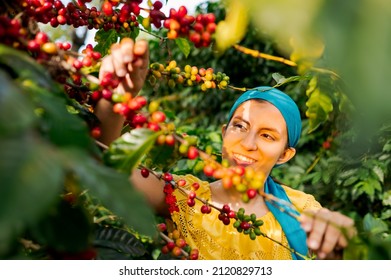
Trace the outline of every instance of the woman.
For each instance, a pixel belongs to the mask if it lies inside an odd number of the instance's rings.
[[[201,186],[197,191],[197,196],[221,206],[226,204],[233,210],[244,208],[246,213],[253,213],[265,222],[261,229],[264,235],[252,240],[247,236],[238,232],[231,224],[227,226],[216,219],[220,211],[214,210],[209,214],[204,214],[199,211],[201,204],[191,207],[187,205],[187,197],[176,190],[178,210],[170,214],[189,246],[199,249],[201,259],[300,259],[307,255],[309,250],[315,253],[319,259],[331,258],[348,244],[347,235],[342,233],[342,229],[349,229],[349,233],[353,232],[353,220],[339,213],[330,211],[322,207],[312,196],[274,182],[269,175],[273,167],[287,162],[296,154],[295,146],[301,134],[301,122],[298,108],[291,98],[277,89],[266,87],[261,87],[245,93],[236,101],[230,112],[228,124],[223,126],[223,157],[233,166],[250,166],[255,170],[266,175],[264,192],[293,204],[301,215],[297,219],[282,212],[261,196],[257,196],[248,203],[243,202],[241,194],[234,190],[223,188],[221,180],[209,184],[189,175],[183,177],[189,186],[196,181]],[[100,72],[112,72],[122,80],[117,90],[126,91],[136,95],[142,87],[148,70],[148,44],[144,41],[133,42],[129,38],[111,47],[111,54],[104,59]],[[154,208],[160,213],[167,213],[164,192],[155,190],[163,189],[164,183],[152,176],[144,179],[136,169],[131,177],[134,186],[142,192]],[[121,116],[114,114],[109,103],[103,100],[97,105],[96,113],[102,124],[102,142],[108,144],[119,136],[124,121]]]

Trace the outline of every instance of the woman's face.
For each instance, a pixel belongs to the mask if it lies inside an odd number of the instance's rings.
[[[231,166],[250,166],[256,171],[262,172],[267,176],[276,164],[284,163],[294,156],[295,152],[295,148],[287,148],[288,139],[286,123],[282,115],[278,109],[269,102],[258,100],[249,100],[240,105],[235,112],[228,126],[223,127],[223,149],[222,154],[223,158],[228,160]]]

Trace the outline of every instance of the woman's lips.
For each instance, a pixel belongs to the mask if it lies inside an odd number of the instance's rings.
[[[253,159],[248,157],[241,154],[233,153],[233,158],[235,162],[239,165],[250,165],[256,162],[257,161]]]

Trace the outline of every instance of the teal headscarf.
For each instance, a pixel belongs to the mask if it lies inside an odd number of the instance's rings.
[[[301,119],[299,110],[295,102],[286,94],[276,88],[268,87],[258,87],[247,91],[238,98],[231,109],[228,119],[229,122],[237,108],[243,103],[249,100],[256,99],[264,100],[272,104],[280,111],[286,122],[288,135],[288,145],[291,147],[295,147],[301,135]],[[292,255],[292,259],[301,259],[303,258],[294,253],[297,252],[303,255],[307,255],[308,249],[306,242],[306,234],[297,220],[286,213],[290,212],[297,215],[300,214],[296,211],[281,205],[276,206],[268,201],[266,201],[267,206],[280,224],[287,238],[289,245],[293,250]],[[290,200],[282,186],[276,182],[269,176],[266,181],[264,187],[264,192],[274,196],[291,204]]]

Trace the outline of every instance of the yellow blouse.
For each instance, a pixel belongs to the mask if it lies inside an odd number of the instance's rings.
[[[239,232],[233,227],[232,222],[227,226],[222,223],[218,218],[219,211],[212,208],[212,212],[208,214],[201,213],[200,209],[202,205],[201,201],[196,200],[196,205],[192,207],[187,206],[187,197],[176,189],[173,194],[176,196],[179,212],[172,212],[172,219],[183,236],[188,245],[199,250],[199,259],[212,260],[258,260],[262,259],[267,260],[275,260],[292,259],[290,251],[279,244],[269,239],[270,238],[283,244],[284,246],[289,247],[287,239],[280,225],[273,215],[270,211],[261,218],[265,222],[259,229],[269,237],[257,236],[256,240],[251,240],[249,236]],[[292,203],[296,208],[300,212],[306,209],[318,209],[322,206],[315,200],[313,196],[291,188],[283,186]],[[211,201],[211,193],[208,182],[202,181],[191,175],[175,176],[175,179],[185,179],[188,187],[195,182],[200,183],[200,188],[196,191],[197,197]]]

